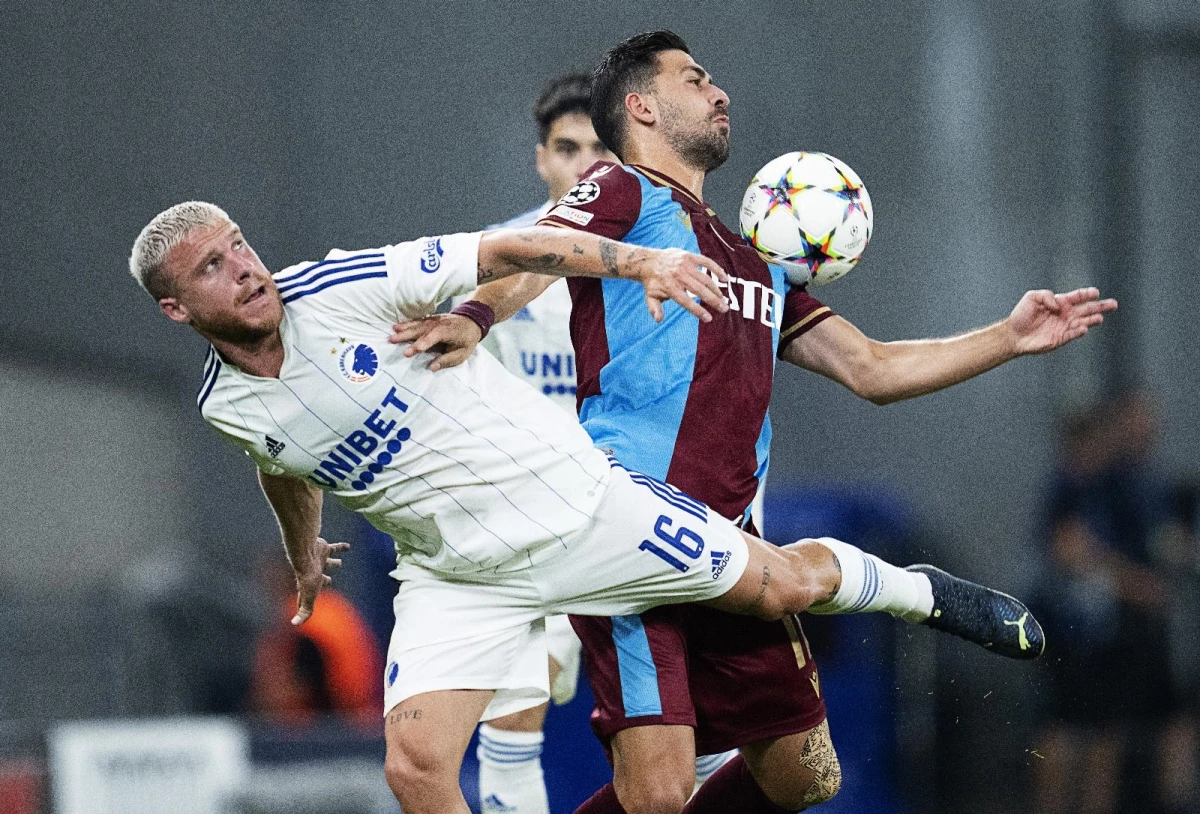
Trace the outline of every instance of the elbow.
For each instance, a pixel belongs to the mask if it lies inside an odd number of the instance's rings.
[[[862,392],[858,392],[858,395],[876,406],[886,406],[901,400],[903,400],[903,396],[893,392],[889,392],[879,389],[868,389]]]
[[[886,349],[882,343],[871,341],[868,353],[860,354],[848,367],[846,386],[859,397],[878,406],[885,406],[905,398],[905,394],[897,382],[896,372],[887,355]]]
[[[844,380],[843,384],[858,397],[878,406],[885,406],[903,398],[889,387],[878,372],[864,367],[855,371]]]

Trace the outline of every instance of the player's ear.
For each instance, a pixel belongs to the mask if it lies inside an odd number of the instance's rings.
[[[158,300],[158,304],[161,310],[169,319],[180,324],[190,324],[190,316],[184,306],[174,297],[165,297]]]
[[[653,125],[657,119],[657,113],[650,95],[632,92],[625,97],[625,109],[634,120],[646,125]]]

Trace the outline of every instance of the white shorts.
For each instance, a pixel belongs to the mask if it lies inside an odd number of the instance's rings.
[[[405,699],[424,692],[459,689],[480,689],[497,691],[481,719],[488,720],[543,703],[549,698],[545,616],[559,614],[617,616],[637,614],[661,604],[700,601],[716,598],[735,586],[748,562],[748,546],[736,526],[703,504],[667,485],[614,464],[608,487],[589,525],[567,536],[562,552],[523,570],[452,575],[406,568],[394,602],[395,620],[385,670],[385,713]]]

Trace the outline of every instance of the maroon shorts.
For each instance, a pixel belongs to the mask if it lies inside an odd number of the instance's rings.
[[[812,729],[826,718],[816,667],[797,617],[773,623],[693,605],[668,605],[634,616],[608,618],[571,616],[571,622],[583,645],[586,667],[597,705],[592,716],[593,729],[607,750],[613,734],[630,727],[662,724],[694,727],[697,755],[718,753],[747,744]]]

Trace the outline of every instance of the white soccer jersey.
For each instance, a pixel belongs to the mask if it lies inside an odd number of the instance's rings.
[[[475,352],[464,365],[434,373],[428,370],[429,355],[404,358],[404,346],[386,342],[394,321],[428,315],[444,299],[476,287],[479,234],[458,234],[359,252],[332,251],[323,261],[292,266],[274,276],[285,306],[281,334],[286,356],[278,379],[250,376],[209,352],[198,402],[204,419],[245,450],[263,471],[307,479],[395,539],[400,570],[411,564],[443,573],[520,569],[561,548],[563,537],[589,523],[608,482],[609,462],[572,418],[512,376],[487,352]]]
[[[572,415],[576,414],[576,382],[575,357],[569,327],[572,302],[565,278],[551,284],[544,292],[506,321],[496,323],[482,343],[512,374],[525,381]],[[549,201],[539,207],[488,229],[500,229],[534,226],[554,205]]]

